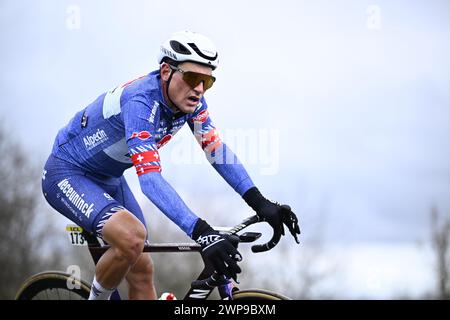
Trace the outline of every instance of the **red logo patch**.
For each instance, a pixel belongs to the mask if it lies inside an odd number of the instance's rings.
[[[199,122],[204,123],[207,119],[209,115],[208,110],[204,110],[201,112],[195,117],[191,119],[191,122]]]
[[[171,140],[172,136],[173,135],[169,134],[165,136],[158,142],[157,143],[157,147],[158,149],[165,145],[166,144]]]
[[[150,138],[151,136],[150,132],[146,131],[142,131],[138,133],[136,132],[134,132],[131,137],[132,138],[139,138],[141,140],[146,140]]]

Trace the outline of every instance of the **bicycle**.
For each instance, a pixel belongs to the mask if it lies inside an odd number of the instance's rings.
[[[75,278],[70,274],[59,271],[45,271],[32,276],[25,281],[17,293],[15,299],[22,300],[42,299],[47,300],[78,300],[88,299],[90,292],[91,285],[84,280]],[[206,300],[217,286],[221,300],[292,300],[285,295],[262,289],[253,289],[241,290],[226,277],[217,273],[209,262],[203,259],[204,268],[196,280],[191,282],[191,286],[182,300]],[[68,225],[67,229],[70,233],[72,244],[78,245],[87,243],[88,248],[95,264],[109,247],[99,238],[75,225]],[[254,215],[244,220],[232,228],[215,228],[222,234],[226,235],[236,247],[240,243],[250,243],[256,241],[262,234],[258,232],[246,232],[242,234],[237,234],[254,223],[262,222],[258,216]],[[152,244],[146,243],[143,252],[173,252],[177,253],[188,252],[200,253],[202,247],[195,243],[156,243]],[[275,231],[268,243],[252,245],[251,250],[256,253],[270,250],[276,246],[281,237],[281,233]],[[118,300],[122,299],[117,289],[111,296],[111,300]],[[285,210],[290,207],[284,205]]]

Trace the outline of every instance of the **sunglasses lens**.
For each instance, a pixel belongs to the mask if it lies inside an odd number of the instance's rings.
[[[187,71],[183,73],[183,79],[190,87],[195,88],[201,82],[203,82],[205,91],[206,90],[210,88],[211,88],[215,80],[216,79],[212,76],[208,75],[189,71]]]
[[[200,81],[198,78],[197,74],[192,72],[186,71],[183,74],[183,79],[189,86],[193,88],[197,86]]]
[[[212,87],[215,81],[215,78],[212,76],[208,76],[208,79],[204,82],[205,90],[206,90]]]

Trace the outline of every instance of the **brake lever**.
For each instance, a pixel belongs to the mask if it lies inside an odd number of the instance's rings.
[[[216,271],[214,271],[212,275],[205,279],[199,280],[195,280],[191,283],[191,287],[194,289],[211,289],[219,286],[228,284],[230,280],[225,277],[225,276],[220,274]],[[232,279],[237,283],[239,283],[236,279]]]

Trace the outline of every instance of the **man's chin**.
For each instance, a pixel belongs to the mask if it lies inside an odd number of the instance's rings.
[[[194,106],[192,105],[188,105],[180,106],[179,108],[182,112],[187,113],[189,114],[194,113],[197,108],[198,104]]]

